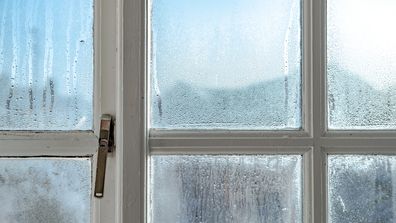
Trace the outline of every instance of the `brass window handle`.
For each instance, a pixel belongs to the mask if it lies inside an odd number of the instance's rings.
[[[107,114],[103,114],[101,118],[100,131],[99,141],[99,145],[97,157],[97,165],[95,183],[95,187],[94,196],[98,198],[102,198],[104,194],[105,177],[106,169],[107,154],[114,151],[115,146],[114,145],[114,124],[112,116]]]

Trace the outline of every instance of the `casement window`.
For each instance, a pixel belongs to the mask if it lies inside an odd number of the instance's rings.
[[[125,77],[124,88],[134,101],[123,99],[131,104],[125,107],[124,114],[135,114],[124,125],[124,134],[135,135],[126,141],[141,148],[141,154],[135,151],[129,154],[133,161],[123,171],[135,169],[131,174],[125,173],[129,183],[124,184],[134,211],[123,216],[152,223],[161,222],[394,222],[394,164],[395,146],[394,68],[395,48],[392,40],[395,3],[388,1],[356,1],[352,0],[304,1],[169,1],[153,0],[149,1],[125,1],[124,39],[130,47],[124,48],[124,72],[129,71],[134,77]]]
[[[0,222],[116,222],[116,201],[119,200],[116,187],[118,155],[112,155],[108,158],[105,193],[103,199],[95,199],[93,193],[96,165],[96,153],[98,148],[99,120],[102,113],[116,114],[116,85],[119,72],[117,47],[119,32],[117,13],[118,1],[82,0],[56,0],[1,0],[0,5],[0,129],[0,197],[1,203]]]

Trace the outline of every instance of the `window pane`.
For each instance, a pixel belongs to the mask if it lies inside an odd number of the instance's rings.
[[[396,19],[396,1],[388,0],[327,0],[328,21],[327,27],[328,97],[329,119],[329,128],[334,129],[396,129],[396,31],[393,24]]]
[[[379,156],[371,155],[367,156],[359,155],[333,155],[328,158],[329,169],[328,184],[329,192],[328,193],[329,201],[329,222],[339,223],[348,222],[357,222],[361,223],[372,222],[396,222],[396,156]]]
[[[87,130],[92,129],[93,59],[93,0],[0,0],[0,7],[0,130]]]
[[[90,206],[91,184],[91,163],[90,159],[78,158],[74,159],[56,158],[34,158],[28,159],[6,158],[0,158],[0,200],[1,202],[0,215],[1,222],[10,223],[41,223],[48,222],[71,223],[89,223],[91,210]]]
[[[302,156],[296,155],[238,156],[207,156],[203,155],[195,156],[152,156],[151,160],[150,187],[150,200],[149,217],[151,223],[168,222],[233,222],[237,223],[246,222],[252,223],[267,222],[302,222]]]
[[[195,129],[299,129],[301,125],[301,41],[300,0],[249,0],[245,1],[231,0],[151,0],[151,103],[152,127],[176,129],[184,128]]]

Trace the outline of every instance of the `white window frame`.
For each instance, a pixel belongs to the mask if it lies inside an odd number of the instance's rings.
[[[104,197],[101,199],[94,198],[93,193],[95,173],[96,173],[96,154],[98,147],[98,137],[100,117],[104,113],[116,115],[119,109],[120,105],[117,99],[118,92],[115,90],[119,84],[121,57],[119,50],[121,45],[120,36],[121,27],[120,10],[120,5],[121,1],[94,0],[94,100],[94,110],[93,108],[94,121],[93,131],[66,131],[62,132],[56,131],[41,132],[33,131],[0,131],[0,157],[76,157],[87,156],[92,158],[92,185],[91,220],[93,223],[106,222],[119,222],[118,211],[120,201],[119,190],[119,186],[121,179],[118,173],[120,167],[119,163],[122,147],[109,156],[107,162],[106,179],[104,193]],[[119,127],[117,126],[118,132],[121,132]],[[120,138],[117,134],[116,138]]]
[[[148,71],[147,62],[149,38],[148,9],[148,0],[123,0],[122,16],[123,20],[122,33],[123,54],[121,86],[119,94],[122,107],[118,115],[122,125],[120,139],[123,148],[121,173],[122,177],[121,189],[122,209],[120,215],[121,222],[130,222],[143,223],[147,222],[147,175],[149,156],[159,154],[303,154],[304,188],[304,223],[327,223],[327,156],[333,154],[396,154],[396,131],[328,131],[327,124],[326,51],[326,0],[302,0],[303,6],[303,67],[302,71],[303,93],[303,129],[298,131],[181,131],[149,130],[147,126],[148,96]]]

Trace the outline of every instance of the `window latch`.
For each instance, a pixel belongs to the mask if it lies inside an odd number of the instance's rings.
[[[101,118],[100,128],[99,145],[97,157],[97,167],[96,172],[95,187],[94,196],[98,198],[102,198],[103,197],[105,181],[106,164],[107,158],[107,154],[113,152],[115,147],[114,144],[114,124],[112,116],[107,114],[103,114]]]

